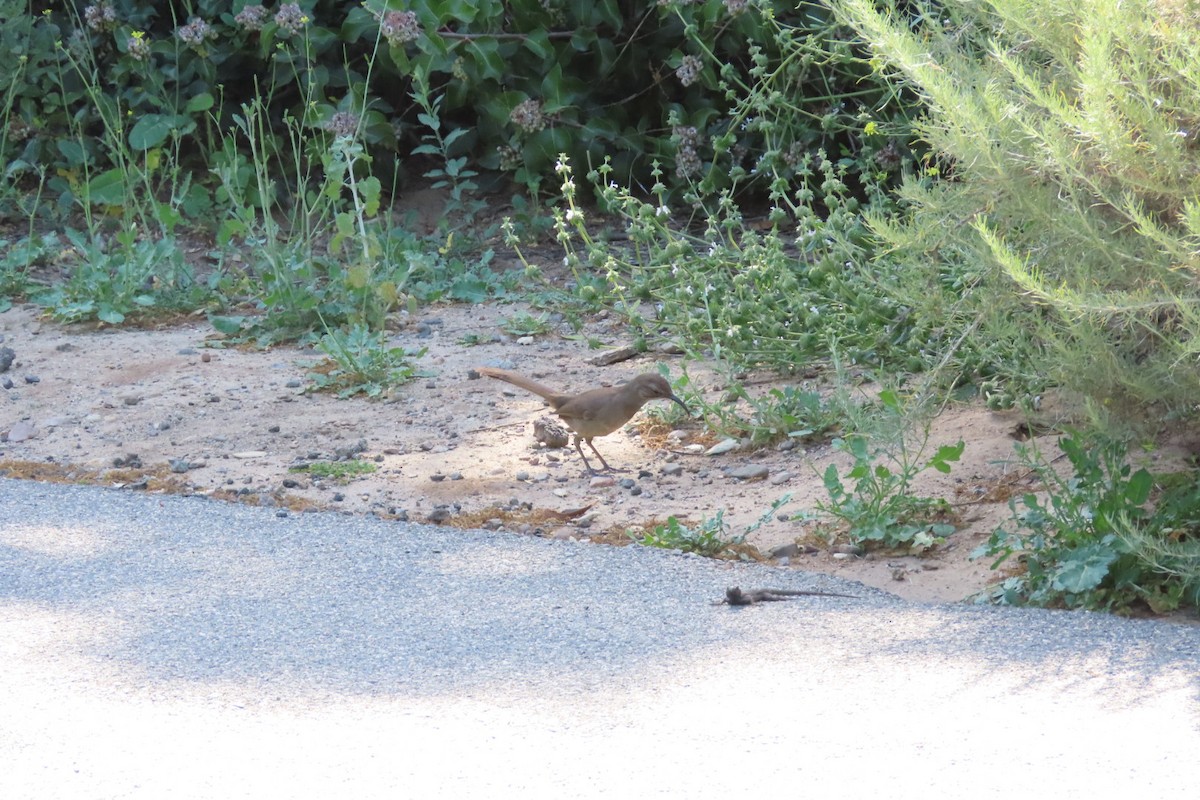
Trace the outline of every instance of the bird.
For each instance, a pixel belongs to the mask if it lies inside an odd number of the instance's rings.
[[[589,462],[582,449],[581,440],[587,444],[606,470],[614,471],[595,447],[592,440],[613,432],[629,421],[646,402],[656,399],[667,399],[681,406],[686,413],[691,413],[686,404],[674,394],[668,381],[657,373],[642,373],[621,385],[591,389],[574,395],[558,392],[523,375],[509,370],[480,366],[475,372],[488,377],[504,381],[542,397],[558,416],[574,433],[575,446],[588,472],[593,475],[598,474]]]

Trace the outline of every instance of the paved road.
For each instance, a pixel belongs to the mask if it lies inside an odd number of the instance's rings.
[[[1062,798],[1191,796],[1200,782],[1200,628],[1077,614],[909,604],[850,583],[762,566],[734,566],[635,547],[622,549],[382,522],[329,514],[294,516],[194,499],[0,481],[0,798],[254,798],[557,797]],[[849,589],[861,599],[809,598],[742,609],[708,605],[734,584]]]

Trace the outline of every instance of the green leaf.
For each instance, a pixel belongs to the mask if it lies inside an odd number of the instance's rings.
[[[195,113],[208,110],[213,107],[215,100],[212,94],[207,92],[203,92],[191,98],[185,106],[186,113]]]
[[[540,28],[528,34],[522,45],[536,56],[544,61],[548,61],[552,59],[555,53],[547,32],[544,28]]]
[[[176,119],[175,115],[153,114],[144,114],[135,124],[129,134],[129,146],[136,150],[146,150],[161,144],[168,136],[176,125]]]
[[[116,325],[122,323],[125,319],[125,315],[118,311],[114,308],[107,304],[102,304],[97,314],[98,319],[106,323]]]
[[[1056,590],[1077,594],[1095,589],[1106,578],[1110,566],[1116,559],[1118,554],[1111,548],[1102,544],[1092,544],[1075,550],[1060,564],[1053,577],[1052,585]]]
[[[241,332],[247,318],[240,315],[223,316],[217,315],[209,315],[208,319],[213,328],[222,334],[229,335],[237,334]]]
[[[117,206],[125,204],[125,175],[119,168],[113,168],[97,175],[88,181],[82,195],[93,205],[103,205]]]
[[[1154,484],[1153,476],[1146,469],[1141,468],[1130,477],[1125,493],[1127,502],[1133,505],[1140,506],[1147,501]]]

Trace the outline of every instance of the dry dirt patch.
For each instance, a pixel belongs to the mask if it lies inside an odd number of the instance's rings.
[[[304,391],[319,352],[291,347],[260,351],[226,347],[202,319],[153,330],[102,330],[64,327],[45,321],[31,306],[0,313],[0,344],[16,353],[0,403],[0,473],[36,479],[92,482],[135,490],[198,493],[278,507],[283,514],[319,508],[456,524],[500,526],[518,533],[623,540],[612,532],[674,515],[695,520],[722,510],[735,531],[752,523],[784,493],[793,497],[782,513],[794,515],[825,496],[819,475],[830,461],[845,460],[826,446],[708,456],[683,452],[687,444],[712,438],[696,426],[677,440],[624,429],[595,442],[611,465],[630,470],[596,483],[585,473],[573,449],[536,450],[532,422],[546,412],[540,400],[495,381],[468,379],[471,366],[496,365],[517,369],[568,392],[615,383],[675,357],[655,353],[606,367],[591,366],[583,337],[544,336],[524,345],[500,334],[500,326],[514,307],[456,306],[427,309],[404,321],[393,343],[427,352],[418,362],[424,376],[381,401],[343,400]],[[975,406],[947,410],[935,423],[932,445],[966,440],[966,453],[950,475],[923,474],[914,490],[956,502],[964,526],[933,554],[923,557],[877,555],[839,559],[827,551],[792,557],[786,567],[839,574],[917,601],[958,601],[995,579],[984,564],[967,556],[1008,513],[1002,495],[991,491],[1013,474],[1012,421]],[[293,471],[297,466],[350,454],[375,465],[375,472],[347,479]],[[772,519],[749,538],[763,553],[805,534],[797,521]],[[614,346],[627,344],[617,320],[596,319],[585,334]],[[752,464],[767,467],[768,478],[746,482],[726,476],[727,469]],[[720,398],[718,380],[692,365],[692,377]],[[669,463],[683,466],[678,474],[663,473]]]

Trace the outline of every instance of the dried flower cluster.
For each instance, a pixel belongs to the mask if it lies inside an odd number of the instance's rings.
[[[420,35],[421,30],[419,21],[416,13],[412,11],[389,11],[380,18],[381,33],[391,46],[398,46],[417,39]]]
[[[699,154],[700,136],[696,126],[677,126],[672,129],[672,139],[676,144],[676,173],[678,177],[686,179],[700,172],[702,164]]]
[[[126,53],[133,60],[141,62],[147,60],[150,54],[150,47],[149,43],[145,38],[144,32],[138,31],[134,31],[130,37],[126,40]]]
[[[104,31],[112,29],[116,23],[116,13],[111,3],[106,0],[86,7],[84,11],[84,19],[87,26],[94,31]]]
[[[194,49],[201,48],[208,40],[216,37],[216,33],[208,22],[198,17],[192,17],[187,24],[177,29],[176,34],[180,41]]]
[[[358,129],[361,119],[357,114],[347,111],[339,111],[332,115],[330,119],[324,123],[323,127],[337,136],[353,136]]]
[[[248,5],[241,10],[234,18],[235,22],[245,30],[253,32],[260,31],[266,23],[268,12],[264,6],[260,5]]]
[[[279,26],[280,35],[289,36],[299,32],[309,20],[297,3],[288,3],[281,6],[274,18],[275,23]]]
[[[534,133],[544,129],[546,122],[540,102],[534,99],[528,99],[518,104],[510,114],[510,119],[515,125],[528,133]]]
[[[684,87],[689,86],[696,81],[703,67],[703,63],[697,56],[691,55],[685,55],[675,73]]]

